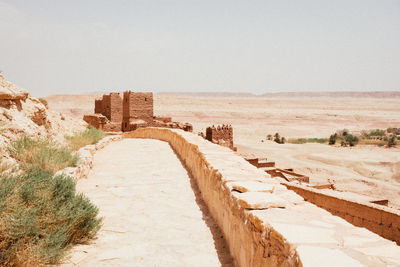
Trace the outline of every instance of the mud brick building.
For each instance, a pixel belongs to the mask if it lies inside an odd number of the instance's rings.
[[[122,99],[119,93],[111,93],[107,95],[105,95],[100,99],[95,100],[95,113],[101,114],[105,116],[110,122],[119,123],[122,121],[122,116],[123,110],[122,103]]]
[[[122,99],[119,93],[109,93],[111,94],[105,95],[100,99],[95,99],[95,114],[100,114],[107,118],[107,120],[98,116],[92,116],[94,117],[86,116],[83,119],[95,127],[107,131],[121,131],[121,125],[123,109],[122,104]]]
[[[136,92],[126,91],[124,93],[122,105],[123,105],[122,130],[127,131],[133,130],[145,124],[152,124],[154,116],[153,103],[153,93],[140,93]]]
[[[234,146],[233,139],[233,129],[231,125],[225,125],[219,126],[219,124],[216,128],[214,125],[211,127],[207,127],[206,132],[205,139],[211,142],[224,146],[228,147],[233,150],[237,150]]]
[[[119,93],[112,93],[103,95],[101,99],[96,99],[95,102],[94,114],[86,115],[83,118],[88,124],[96,128],[109,132],[132,131],[138,128],[145,127],[159,127],[183,129],[183,130],[191,132],[193,129],[192,125],[188,123],[183,124],[178,122],[172,122],[171,117],[155,117],[154,112],[153,93],[133,92],[125,91],[122,99]]]

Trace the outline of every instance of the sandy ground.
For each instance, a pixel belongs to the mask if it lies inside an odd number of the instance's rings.
[[[109,145],[95,154],[94,167],[88,179],[80,180],[77,185],[77,190],[84,193],[100,208],[100,215],[104,218],[103,225],[98,235],[98,239],[91,244],[78,246],[73,248],[64,266],[231,266],[232,260],[221,233],[213,220],[208,214],[207,209],[200,196],[196,186],[168,144],[157,140],[127,139]]]
[[[354,131],[392,127],[400,127],[400,98],[394,98],[267,98],[215,98],[184,95],[154,95],[155,115],[172,116],[174,120],[193,123],[195,132],[204,131],[207,126],[225,123],[233,124],[234,132],[234,141],[238,148],[238,152],[244,156],[267,157],[270,161],[275,161],[280,168],[292,168],[296,171],[309,176],[312,183],[325,183],[333,180],[337,186],[338,190],[351,192],[371,197],[375,199],[389,199],[391,207],[400,208],[400,146],[391,149],[374,146],[360,146],[353,148],[332,147],[327,145],[317,144],[304,144],[300,145],[288,144],[281,145],[271,142],[261,142],[269,134],[279,133],[286,138],[311,137],[326,138],[337,130],[345,128]],[[84,95],[82,96],[52,96],[48,97],[50,108],[69,114],[81,119],[84,113],[93,113],[95,95]]]

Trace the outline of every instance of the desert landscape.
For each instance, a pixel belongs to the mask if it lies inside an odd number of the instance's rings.
[[[207,126],[223,124],[232,124],[234,131],[234,142],[238,149],[237,153],[244,157],[259,157],[274,161],[279,168],[293,168],[296,172],[309,176],[312,184],[334,183],[337,191],[346,193],[350,198],[368,200],[388,199],[390,206],[400,210],[400,146],[389,148],[372,145],[358,145],[354,147],[344,147],[313,143],[301,144],[279,144],[266,139],[266,135],[277,133],[287,138],[327,138],[334,132],[345,128],[353,132],[358,133],[364,130],[383,129],[391,127],[400,127],[400,99],[397,93],[377,94],[346,94],[344,98],[337,94],[288,94],[257,97],[246,95],[229,95],[204,93],[206,94],[154,94],[154,113],[158,116],[170,116],[175,120],[193,123],[194,132],[204,132]],[[93,113],[93,101],[102,94],[92,94],[90,95],[55,95],[46,97],[51,109],[79,119],[85,114]]]
[[[400,267],[400,74],[400,1],[387,0],[291,1],[132,1],[0,0],[0,194],[0,267],[52,266],[69,267],[105,266],[172,267]]]
[[[369,266],[398,265],[399,219],[399,147],[359,144],[355,146],[321,143],[293,144],[292,138],[325,138],[339,129],[347,128],[353,134],[376,128],[393,128],[399,125],[396,98],[314,97],[263,97],[216,94],[158,94],[130,91],[83,95],[55,95],[37,99],[0,75],[0,105],[1,132],[0,227],[3,240],[0,244],[0,263],[9,266],[56,264],[63,266],[151,265],[192,266],[281,266],[319,266],[326,258],[335,259],[336,265]],[[301,175],[292,179],[273,175],[278,169]],[[276,131],[290,143],[271,141]],[[271,169],[260,166],[272,164]],[[372,105],[376,110],[370,114]]]

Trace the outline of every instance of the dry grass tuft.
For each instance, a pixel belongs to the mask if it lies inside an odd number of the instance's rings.
[[[90,127],[84,131],[73,134],[75,135],[69,136],[65,136],[65,137],[69,143],[69,147],[73,150],[75,151],[79,149],[84,146],[88,145],[95,144],[107,135],[101,130],[95,129],[97,128]]]
[[[73,153],[73,151],[69,148],[60,146],[49,139],[32,138],[27,136],[23,136],[10,143],[8,150],[10,155],[18,161],[22,170],[28,170],[33,168],[48,171],[54,173],[66,167],[76,166],[79,161],[79,157]]]

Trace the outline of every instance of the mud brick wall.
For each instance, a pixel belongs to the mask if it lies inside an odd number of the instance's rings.
[[[356,226],[363,227],[387,239],[394,241],[400,246],[400,211],[373,204],[360,203],[331,195],[326,192],[321,192],[316,189],[310,188],[304,186],[285,183],[284,184],[287,188],[292,190],[301,196],[307,201],[327,210],[333,214],[339,216]]]
[[[103,114],[104,110],[103,109],[103,100],[101,99],[96,99],[95,102],[95,106],[94,113]]]
[[[131,121],[137,120],[141,120],[148,123],[153,123],[153,117],[154,113],[153,108],[153,93],[145,93],[126,91],[123,97],[123,113],[122,128],[124,131],[128,131],[133,130],[130,125]]]
[[[147,121],[152,121],[154,112],[153,109],[153,93],[141,93],[128,91],[124,92],[123,101],[123,116],[124,120],[130,118],[141,119]]]
[[[229,147],[229,148],[233,149],[234,145],[233,144],[233,131],[232,126],[228,125],[224,125],[220,126],[218,125],[217,127],[213,126],[206,129],[206,139],[214,143]]]
[[[120,122],[111,122],[104,124],[103,129],[106,132],[119,132],[121,131],[122,123]]]
[[[123,108],[122,107],[122,101],[121,97],[119,93],[111,93],[108,95],[104,95],[103,98],[102,105],[103,109],[103,113],[102,114],[108,118],[111,122],[121,123],[122,121]]]

